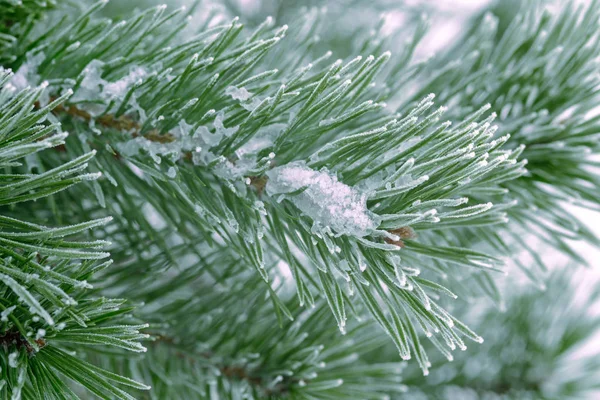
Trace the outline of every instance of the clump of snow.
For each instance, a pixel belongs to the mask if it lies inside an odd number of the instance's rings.
[[[290,200],[305,214],[312,218],[317,226],[329,227],[338,234],[345,234],[359,237],[363,237],[373,232],[380,223],[380,217],[368,210],[366,205],[367,195],[350,186],[338,181],[337,176],[326,169],[316,171],[306,166],[306,162],[298,161],[275,168],[266,173],[269,179],[266,188],[268,195],[283,195],[302,190],[300,193],[290,196]]]
[[[92,60],[83,70],[84,77],[71,100],[73,102],[101,100],[108,102],[112,99],[124,98],[130,88],[148,75],[147,71],[142,67],[136,66],[131,67],[129,73],[117,81],[111,82],[105,80],[102,76],[104,64],[101,60]],[[100,105],[88,104],[85,108],[90,114],[95,115],[103,111],[104,107]],[[133,98],[130,102],[135,102],[135,98]]]
[[[139,154],[140,150],[145,150],[156,164],[160,164],[163,157],[167,156],[171,158],[175,161],[181,157],[182,149],[182,141],[177,141],[166,143],[155,142],[140,136],[128,141],[124,143],[118,143],[116,147],[123,156],[135,156]]]
[[[238,88],[234,86],[230,86],[226,88],[225,94],[230,96],[235,100],[240,100],[244,101],[251,97],[252,93],[247,90],[246,88],[242,87],[243,88]]]
[[[3,311],[0,314],[0,321],[5,322],[7,322],[9,316],[16,307],[15,305],[8,307]]]
[[[224,112],[220,111],[217,115],[214,122],[215,133],[222,138],[225,137],[230,137],[235,134],[239,130],[239,126],[232,127],[230,128],[226,128],[223,123],[225,118]]]
[[[238,130],[239,126],[232,127],[230,128],[226,128],[223,123],[225,118],[224,112],[220,111],[215,118],[214,122],[215,132],[211,133],[205,126],[201,126],[198,130],[198,134],[203,141],[206,146],[211,147],[219,144],[224,137],[229,137],[235,134]]]
[[[229,137],[236,133],[239,128],[238,126],[228,128],[224,126],[224,122],[225,116],[223,112],[218,112],[213,123],[215,130],[212,134],[206,126],[200,126],[195,132],[192,126],[183,121],[170,133],[175,139],[171,142],[163,143],[152,141],[140,136],[137,137],[124,143],[117,144],[118,149],[124,156],[133,156],[138,155],[140,150],[146,150],[156,164],[160,164],[163,157],[168,157],[175,161],[179,160],[186,152],[191,152],[193,163],[197,165],[206,165],[216,160],[218,158],[208,150],[222,141],[223,137]],[[175,170],[168,171],[170,177],[174,177]]]
[[[177,173],[177,171],[175,167],[169,167],[167,172],[167,176],[170,178],[175,178]]]
[[[33,56],[30,52],[27,55],[26,63],[23,63],[13,76],[7,86],[14,91],[20,91],[28,87],[33,87],[37,86],[40,80],[40,76],[37,72],[38,67],[45,60],[45,55],[41,52]]]
[[[262,100],[256,96],[255,96],[248,102],[243,102],[242,101],[241,106],[248,111],[254,111],[262,102]]]
[[[148,75],[146,70],[138,66],[133,66],[128,74],[122,78],[114,82],[109,82],[105,84],[103,91],[105,95],[110,96],[116,98],[123,98],[132,85],[144,78]]]
[[[242,107],[249,111],[253,111],[262,101],[259,97],[255,96],[244,87],[239,88],[235,86],[230,86],[225,89],[225,94],[232,97],[235,100],[239,100]]]
[[[13,368],[17,368],[18,366],[18,355],[19,355],[18,351],[14,351],[13,353],[9,354],[8,359],[9,366]]]
[[[70,100],[73,102],[96,99],[101,91],[103,86],[106,82],[101,76],[104,63],[98,60],[93,60],[84,68],[83,72],[84,76],[77,90]]]

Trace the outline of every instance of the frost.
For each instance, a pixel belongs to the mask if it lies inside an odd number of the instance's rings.
[[[230,86],[226,88],[225,94],[230,96],[235,100],[241,100],[243,101],[248,99],[253,95],[245,88],[238,88],[234,86]]]
[[[235,180],[242,179],[250,173],[255,173],[257,168],[265,168],[275,156],[273,152],[266,157],[259,159],[257,155],[262,150],[272,146],[276,138],[286,126],[285,124],[273,124],[262,128],[253,136],[253,138],[239,148],[236,152],[237,159],[234,163],[224,157],[217,158],[215,155],[208,151],[193,153],[192,159],[195,164],[206,165],[211,162],[219,161],[213,167],[213,172],[218,176],[231,180]],[[218,138],[219,142],[224,135],[229,135],[232,129],[237,130],[238,127],[230,128],[224,128],[218,114],[215,120],[215,125],[217,132],[221,131],[224,134]],[[201,127],[199,134],[203,141],[207,142],[207,134],[210,143],[214,143],[215,134],[211,134],[205,127]]]
[[[380,222],[380,217],[368,210],[366,204],[367,195],[350,186],[338,181],[337,177],[326,169],[316,171],[306,166],[304,162],[298,161],[275,168],[266,173],[269,178],[266,188],[268,195],[288,194],[302,190],[300,193],[290,196],[290,200],[305,214],[312,218],[317,226],[331,227],[337,234],[345,234],[360,237],[366,236],[376,229]]]
[[[162,157],[169,156],[175,161],[181,158],[184,147],[185,138],[168,143],[155,142],[140,136],[123,143],[117,144],[117,147],[121,154],[125,156],[134,156],[139,154],[140,150],[145,150],[156,164],[160,164],[162,160]]]
[[[9,366],[13,368],[17,368],[18,366],[18,361],[17,359],[19,354],[18,351],[15,351],[8,356],[8,360]]]
[[[101,91],[101,86],[106,83],[101,76],[104,63],[98,60],[92,60],[83,70],[84,77],[81,82],[79,87],[76,92],[71,98],[72,102],[95,99]]]
[[[41,77],[37,74],[37,70],[40,64],[44,61],[45,57],[44,53],[39,53],[33,56],[30,52],[27,56],[27,61],[23,63],[11,79],[10,83],[10,87],[19,92],[29,86],[33,87],[37,85]]]
[[[248,111],[253,111],[263,102],[257,97],[253,97],[251,101],[249,102],[241,103],[242,107]]]
[[[105,84],[104,89],[104,94],[113,97],[118,98],[122,98],[126,95],[129,88],[141,79],[145,78],[148,75],[146,70],[138,66],[133,66],[130,70],[129,74],[122,78],[117,81]]]
[[[229,180],[243,182],[242,178],[248,175],[249,171],[255,171],[259,168],[266,168],[275,155],[272,153],[258,160],[257,152],[272,145],[274,140],[286,126],[282,124],[274,124],[263,128],[257,132],[254,138],[240,148],[236,153],[238,159],[233,162],[222,156],[218,157],[209,150],[219,144],[223,139],[233,136],[238,130],[240,126],[226,127],[224,123],[226,118],[224,112],[220,111],[216,115],[213,123],[214,131],[212,133],[206,125],[195,128],[184,121],[180,122],[178,127],[169,132],[174,141],[162,143],[139,136],[126,142],[115,144],[118,151],[124,156],[136,156],[142,151],[148,154],[153,160],[155,164],[161,164],[163,158],[167,157],[174,162],[184,157],[191,157],[193,164],[204,166],[211,165],[212,170],[216,175]],[[166,173],[168,177],[175,178],[177,172],[175,168],[169,167]]]
[[[9,316],[16,307],[14,305],[7,308],[3,311],[0,314],[0,321],[4,322],[8,321],[8,318]]]
[[[221,141],[222,137],[216,134],[211,133],[207,127],[203,126],[199,127],[199,128],[197,132],[203,143],[209,147],[215,146],[216,145]]]
[[[224,112],[220,111],[215,118],[214,122],[215,132],[213,133],[210,132],[207,127],[203,126],[199,127],[198,131],[194,134],[202,140],[200,144],[207,147],[212,147],[217,145],[221,142],[223,138],[233,136],[238,130],[240,126],[236,126],[231,128],[226,128],[223,123],[225,118]]]
[[[167,172],[167,176],[170,178],[175,178],[176,176],[176,168],[174,167],[169,167]]]
[[[239,100],[242,107],[249,111],[253,111],[263,101],[255,95],[253,98],[253,94],[243,87],[239,88],[235,86],[230,86],[225,89],[225,94],[232,97],[235,100]]]
[[[74,95],[70,100],[74,102],[101,100],[108,102],[112,99],[120,99],[124,98],[130,88],[136,83],[148,75],[147,71],[141,67],[137,66],[131,67],[130,72],[122,78],[113,82],[109,82],[102,78],[104,63],[98,60],[92,60],[83,70],[84,76],[79,87]],[[100,105],[87,104],[84,109],[94,116],[103,111],[104,107]],[[139,111],[139,107],[135,101],[134,95],[131,100],[133,108]]]
[[[42,338],[46,335],[46,330],[41,328],[37,331],[35,339],[38,340]]]
[[[224,112],[220,111],[217,115],[214,122],[214,125],[216,132],[214,133],[222,137],[229,137],[233,135],[238,131],[239,127],[240,126],[231,127],[233,128],[225,128],[223,122],[225,118],[224,113]]]
[[[143,122],[147,120],[147,115],[144,109],[138,103],[135,95],[133,95],[130,100],[129,103],[134,111],[135,111],[139,114],[140,122]]]
[[[223,122],[225,118],[224,112],[219,112],[216,116],[214,121],[215,133],[210,132],[207,127],[201,126],[194,132],[192,126],[183,121],[179,123],[179,127],[170,132],[174,139],[172,142],[163,143],[152,141],[140,136],[137,137],[124,143],[117,144],[118,150],[125,156],[133,156],[138,155],[140,150],[146,151],[156,164],[160,164],[163,157],[167,156],[176,161],[183,157],[184,153],[192,153],[192,162],[197,165],[206,165],[216,160],[216,156],[207,149],[214,146],[221,142],[224,137],[229,137],[237,132],[238,126],[229,128],[225,127]],[[174,178],[173,173],[177,171],[170,170],[167,175]]]
[[[25,378],[27,369],[22,366],[19,370],[17,377],[17,383],[12,389],[12,391],[11,400],[21,400],[22,398],[21,394],[25,382]]]
[[[261,201],[258,200],[254,202],[254,206],[253,208],[263,215],[267,216],[267,211],[266,211],[264,203]]]
[[[288,124],[278,123],[267,126],[261,128],[248,142],[243,145],[236,151],[236,155],[241,158],[250,154],[255,154],[264,149],[273,145],[275,140],[279,135],[287,126]]]

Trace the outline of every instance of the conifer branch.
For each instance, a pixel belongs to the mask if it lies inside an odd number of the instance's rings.
[[[585,116],[597,102],[597,84],[590,76],[597,53],[598,7],[594,3],[587,13],[567,8],[553,18],[527,5],[498,41],[489,16],[442,57],[415,63],[412,56],[427,27],[426,18],[410,24],[411,38],[402,46],[384,32],[384,19],[367,36],[356,30],[356,42],[337,52],[318,45],[327,18],[324,9],[309,9],[288,25],[276,26],[272,18],[249,30],[237,19],[160,6],[131,13],[120,23],[101,16],[105,0],[88,4],[55,4],[36,10],[37,0],[0,11],[0,63],[16,72],[0,72],[0,283],[0,395],[16,398],[77,398],[82,388],[100,398],[377,398],[400,395],[408,389],[400,374],[406,364],[427,375],[433,365],[456,358],[454,350],[484,341],[479,329],[466,326],[466,299],[484,294],[503,305],[497,279],[515,248],[529,252],[542,270],[538,254],[522,238],[531,233],[576,260],[581,259],[566,241],[575,238],[597,243],[597,239],[560,206],[572,194],[592,209],[598,208],[593,190],[598,180],[586,153],[597,152],[596,117]],[[490,390],[513,393],[503,381]],[[536,394],[544,389],[535,382],[525,389]],[[543,281],[530,266],[521,267],[536,280]],[[410,385],[419,380],[406,372]]]

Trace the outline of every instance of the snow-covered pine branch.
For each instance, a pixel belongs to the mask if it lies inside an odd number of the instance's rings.
[[[287,26],[268,18],[256,27],[246,29],[239,18],[161,6],[127,13],[127,19],[118,22],[102,17],[105,0],[91,4],[58,4],[55,11],[41,9],[13,28],[0,60],[16,72],[5,76],[0,115],[1,151],[7,158],[0,194],[6,197],[0,234],[2,288],[12,296],[1,311],[7,354],[2,360],[3,394],[26,398],[75,396],[65,376],[100,398],[260,398],[269,397],[340,398],[397,395],[407,388],[399,375],[403,360],[429,374],[433,346],[448,362],[471,342],[482,343],[484,338],[462,322],[459,305],[479,291],[502,303],[496,278],[502,275],[508,245],[519,232],[512,227],[536,222],[526,208],[531,202],[523,154],[549,150],[522,146],[530,118],[546,118],[541,111],[519,115],[537,99],[529,89],[528,101],[508,102],[523,92],[503,86],[487,89],[495,82],[539,78],[536,71],[510,64],[512,59],[540,59],[528,52],[501,53],[508,39],[496,44],[490,31],[480,32],[485,41],[467,40],[462,62],[439,65],[437,59],[415,62],[412,55],[427,26],[425,18],[411,26],[412,38],[400,46],[384,36],[382,23],[366,35],[359,33],[352,56],[335,60],[336,52],[317,45],[325,10],[309,9]],[[579,142],[565,142],[572,176],[580,166]],[[555,247],[565,249],[554,227],[541,222],[536,226]],[[594,118],[581,122],[573,136],[587,142],[593,135]],[[557,198],[541,199],[557,226],[568,223],[556,209]],[[498,71],[471,59],[497,53]],[[556,25],[583,28],[567,10]],[[574,53],[589,68],[593,50]],[[563,76],[551,64],[536,65],[552,76]],[[528,26],[534,43],[538,25],[549,23],[544,18]],[[393,357],[373,356],[391,342]],[[412,100],[394,111],[401,91]],[[589,198],[590,191],[575,189],[562,178],[560,184]],[[588,97],[571,94],[588,111]],[[581,236],[593,240],[586,230],[579,229]],[[493,79],[481,78],[490,69]]]

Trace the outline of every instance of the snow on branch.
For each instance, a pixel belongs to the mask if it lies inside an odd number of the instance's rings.
[[[336,175],[323,168],[318,172],[306,166],[305,162],[297,161],[273,169],[266,173],[269,178],[266,188],[268,195],[289,194],[292,202],[305,214],[312,218],[317,226],[329,226],[338,234],[345,234],[360,237],[364,237],[376,229],[380,222],[380,218],[366,208],[367,195],[339,181]]]

